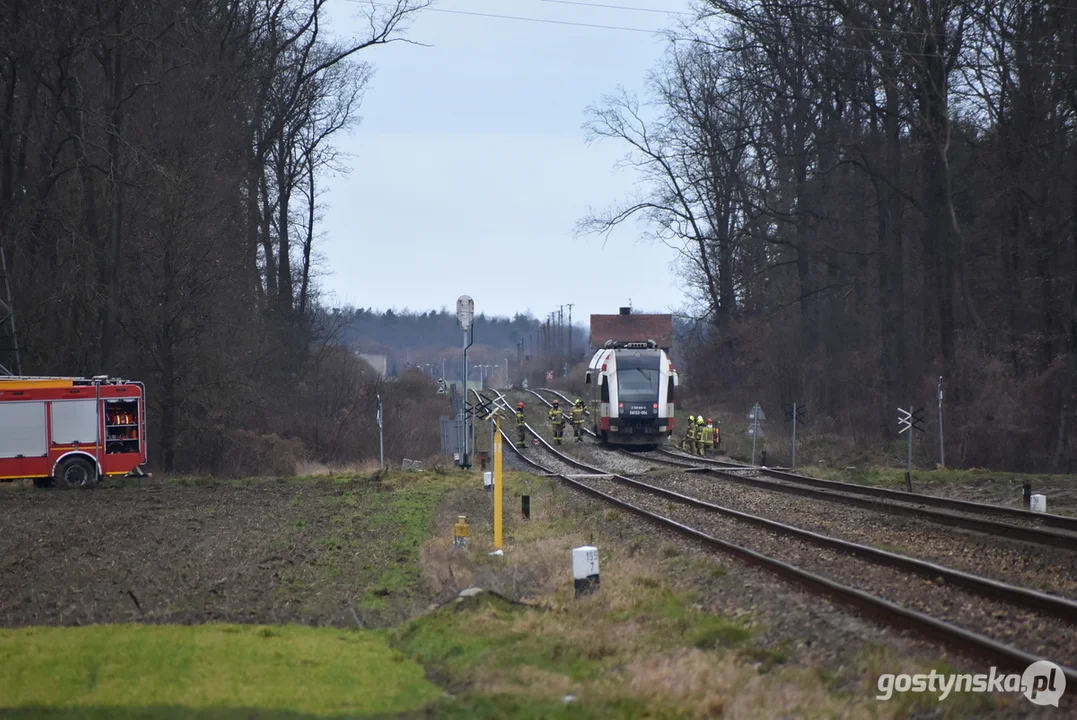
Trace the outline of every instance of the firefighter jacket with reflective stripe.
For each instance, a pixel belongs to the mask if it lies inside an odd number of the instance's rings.
[[[564,415],[562,410],[558,407],[554,407],[548,412],[549,418],[551,423],[555,425],[564,424]]]
[[[517,427],[520,428],[524,427],[525,423],[525,416],[523,412],[519,410],[516,413],[516,419]]]
[[[572,423],[581,423],[584,421],[585,413],[583,406],[574,406],[572,412]]]
[[[712,426],[706,426],[701,428],[702,434],[702,441],[706,444],[713,444],[715,438],[714,429]]]

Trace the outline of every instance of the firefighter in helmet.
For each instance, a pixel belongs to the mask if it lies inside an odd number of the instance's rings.
[[[571,422],[574,430],[575,442],[579,443],[582,442],[582,428],[585,417],[585,413],[582,399],[577,399],[574,404],[571,416]]]
[[[713,419],[707,418],[706,425],[703,430],[704,432],[704,440],[703,455],[706,456],[706,454],[714,449],[715,441],[715,429]]]
[[[694,447],[693,433],[695,432],[695,415],[689,415],[685,433],[681,441],[680,446],[682,450],[692,450]]]
[[[525,406],[523,402],[518,402],[516,413],[515,415],[518,435],[517,446],[519,448],[525,448],[525,421],[524,408]]]
[[[695,447],[695,453],[700,456],[704,456],[704,439],[706,431],[705,422],[702,416],[698,416],[696,420]]]
[[[557,445],[561,445],[563,435],[565,420],[564,414],[559,405],[559,401],[555,399],[552,403],[552,407],[548,414],[552,426],[554,439]]]

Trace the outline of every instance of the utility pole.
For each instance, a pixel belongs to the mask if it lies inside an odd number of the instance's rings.
[[[558,355],[563,357],[565,348],[564,337],[564,305],[561,305],[558,312]]]
[[[943,377],[939,375],[938,388],[938,415],[939,437],[940,463],[940,467],[945,467],[944,442],[942,405],[943,403],[943,390],[942,385]]]
[[[383,472],[385,469],[383,433],[383,412],[380,394],[378,394],[377,397],[378,408],[377,413],[377,423],[379,431],[379,442],[380,468]]]
[[[792,429],[792,454],[791,467],[796,468],[796,417],[797,405],[794,401],[793,406]]]
[[[572,319],[572,312],[573,304],[568,302],[567,306],[569,310],[568,335],[568,357],[571,363],[572,357],[572,336],[573,332]]]
[[[5,251],[2,243],[0,243],[0,375],[21,375],[21,370],[15,321],[14,304],[9,278]]]

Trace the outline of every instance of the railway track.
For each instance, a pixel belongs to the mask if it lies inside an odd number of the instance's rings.
[[[529,452],[516,450],[521,460],[547,474],[557,476],[572,487],[720,551],[731,554],[853,607],[884,623],[911,630],[1009,668],[1022,669],[1041,657],[997,638],[1024,638],[1030,622],[1037,614],[1050,616],[1050,622],[1032,621],[1051,638],[1059,632],[1057,618],[1065,619],[1069,642],[1064,638],[1055,646],[1070,648],[1063,660],[1073,662],[1077,646],[1072,640],[1077,617],[1077,602],[1045,594],[893,553],[830,537],[727,508],[592,466],[555,449],[528,424],[525,429],[541,443],[541,452],[553,456],[553,462],[542,463]],[[935,597],[925,602],[929,609],[941,608],[935,615],[907,607],[874,593],[838,581],[770,555],[722,539],[693,525],[713,523],[707,518],[718,517],[741,528],[738,538],[746,525],[783,537],[782,547],[798,542],[840,551],[876,567],[942,580],[953,588],[947,593],[935,588]],[[955,606],[968,610],[970,599],[974,603],[985,597],[986,613],[998,620],[1000,600],[1017,619],[1010,621],[1004,609],[993,630],[995,638],[971,631],[936,615],[952,614]],[[1071,682],[1077,680],[1077,670],[1063,666],[1063,672]],[[564,467],[586,471],[587,477],[564,471]],[[669,516],[673,514],[690,515],[689,523]],[[509,406],[504,396],[496,392],[500,405]],[[656,501],[665,508],[665,512],[655,512]]]
[[[1077,517],[1035,512],[1017,508],[908,492],[812,477],[781,469],[760,467],[756,468],[761,475],[790,483],[857,495],[942,508],[963,513],[997,517],[1028,524],[1033,526],[1040,525],[1077,533]],[[658,452],[675,459],[700,465],[726,468],[730,466],[729,462],[697,457],[661,448]],[[742,465],[743,469],[754,469],[749,465]]]
[[[703,458],[660,448],[644,457],[685,471],[707,474],[753,488],[792,494],[854,506],[894,515],[921,518],[935,523],[1043,546],[1067,549],[1077,548],[1077,518],[1039,513],[1001,506],[937,497],[809,477],[790,472]],[[530,392],[548,405],[550,404],[538,391]],[[547,392],[568,400],[565,396],[554,390],[542,389]],[[744,472],[732,472],[730,467],[735,467]],[[1004,522],[995,518],[1004,518],[1012,522]],[[593,438],[594,432],[585,429]]]

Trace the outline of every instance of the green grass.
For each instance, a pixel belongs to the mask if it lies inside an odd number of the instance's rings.
[[[488,687],[527,687],[540,703],[559,687],[580,688],[586,695],[588,688],[604,688],[630,658],[689,647],[714,652],[735,651],[748,661],[765,665],[761,673],[785,661],[783,655],[755,647],[747,622],[708,613],[695,606],[698,598],[693,592],[677,592],[653,577],[636,577],[630,606],[614,611],[580,608],[561,613],[510,603],[487,593],[463,603],[450,605],[389,631],[392,644],[420,664],[458,696],[453,707],[481,707],[485,703],[516,702],[515,695],[497,696]],[[585,705],[539,705],[547,711],[525,717],[664,717],[677,717],[686,710],[678,706],[659,707],[642,699],[612,701],[612,695],[600,692]]]
[[[352,514],[352,519],[361,522],[383,540],[382,562],[368,563],[358,581],[366,587],[361,602],[372,610],[385,607],[384,597],[407,592],[418,584],[420,576],[419,564],[421,547],[427,536],[434,511],[445,491],[445,487],[429,486],[410,488],[389,493],[378,493],[359,505]]]
[[[286,573],[286,580],[292,581],[288,591],[297,594],[297,600],[318,605],[328,601],[318,590],[325,584],[346,579],[358,596],[358,607],[371,612],[364,615],[364,624],[381,624],[396,617],[391,611],[394,604],[407,603],[420,583],[421,549],[431,530],[432,518],[441,500],[451,488],[475,483],[474,473],[408,473],[392,471],[374,479],[364,478],[339,486],[332,493],[304,494],[303,504],[317,509],[313,516],[321,522],[298,521],[286,529],[296,541],[314,553],[310,565]],[[332,487],[324,478],[308,481]]]
[[[313,564],[320,568],[323,579],[333,579],[347,572],[361,591],[360,603],[366,608],[378,610],[388,607],[387,597],[406,595],[419,583],[419,560],[422,543],[429,531],[432,515],[446,489],[441,483],[418,485],[390,492],[376,492],[369,489],[346,491],[341,495],[323,497],[319,500],[328,512],[334,512],[326,533],[310,539],[310,547],[316,553]]]
[[[153,716],[186,717],[212,710],[215,717],[252,717],[248,709],[258,708],[258,717],[351,716],[414,711],[437,699],[442,692],[425,678],[421,667],[391,649],[376,632],[288,626],[273,627],[221,625],[181,626],[100,625],[74,628],[44,627],[0,630],[0,706],[37,717],[137,717],[151,711]]]
[[[462,604],[452,604],[388,632],[393,645],[428,669],[429,674],[454,693],[453,699],[439,703],[437,717],[608,718],[676,718],[689,716],[681,707],[663,707],[635,698],[617,698],[606,692],[588,692],[588,688],[603,686],[604,679],[615,675],[625,656],[614,642],[605,642],[584,634],[574,637],[562,619],[535,608],[510,604],[493,595],[483,594]],[[562,685],[581,689],[579,702],[550,701]],[[488,686],[518,688],[514,691],[491,691]]]
[[[392,634],[399,648],[423,665],[434,670],[436,674],[455,679],[476,679],[493,674],[510,666],[528,666],[568,676],[572,680],[592,679],[598,675],[599,663],[592,650],[555,636],[521,631],[514,621],[520,613],[537,612],[513,606],[489,594],[485,594],[470,603],[468,608],[462,611],[451,605],[431,615],[412,621]]]
[[[735,620],[702,611],[695,604],[698,600],[698,593],[691,591],[676,591],[650,578],[638,578],[636,583],[641,589],[631,607],[623,611],[611,613],[610,619],[615,622],[634,621],[644,623],[653,634],[654,648],[675,647],[686,645],[705,650],[720,649],[732,649],[745,647],[751,638],[751,632],[747,621]]]
[[[967,469],[937,468],[933,470],[913,469],[913,483],[926,485],[1001,481],[1010,482],[1032,482],[1050,480],[1072,480],[1074,476],[1013,473],[994,471],[979,468]],[[870,466],[847,469],[838,467],[805,466],[797,470],[803,474],[820,478],[890,488],[905,489],[905,468]]]

